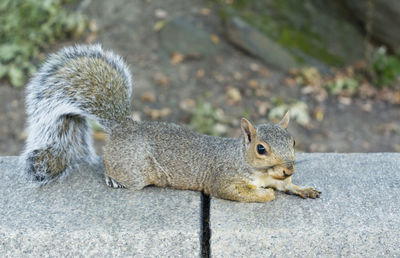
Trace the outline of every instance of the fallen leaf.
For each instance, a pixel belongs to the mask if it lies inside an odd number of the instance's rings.
[[[156,31],[160,31],[165,25],[165,21],[161,20],[156,23],[155,24],[153,27],[153,30]]]
[[[339,103],[340,103],[347,106],[350,105],[351,105],[352,101],[352,99],[348,97],[339,96],[338,99]]]
[[[258,114],[262,115],[260,116],[264,116],[266,115],[268,110],[271,106],[268,102],[261,101],[257,101],[256,104],[256,105],[258,109]]]
[[[279,122],[283,117],[288,110],[289,108],[289,106],[285,104],[281,104],[281,105],[276,106],[269,110],[268,119],[273,121],[275,122]]]
[[[220,123],[216,123],[213,127],[213,131],[218,135],[222,135],[227,133],[228,129],[229,128],[225,125]]]
[[[247,83],[249,87],[254,89],[259,87],[259,85],[258,81],[257,81],[253,79],[252,79],[247,82]]]
[[[292,87],[296,85],[296,80],[293,78],[289,77],[284,79],[284,84],[288,86]]]
[[[259,65],[255,63],[251,63],[253,64],[250,64],[250,70],[254,72],[260,71],[259,70]]]
[[[371,112],[373,108],[373,103],[370,101],[367,102],[361,105],[361,109],[365,112]]]
[[[318,145],[314,143],[312,143],[311,145],[310,143],[309,150],[310,152],[314,152],[318,151]]]
[[[92,32],[98,32],[99,30],[98,26],[95,20],[93,19],[91,20],[90,21],[88,27],[91,33]]]
[[[234,104],[240,101],[242,98],[240,91],[238,89],[231,86],[229,86],[227,90],[226,94],[229,100]]]
[[[359,86],[358,91],[358,95],[362,98],[368,98],[372,97],[376,95],[377,91],[375,87],[368,83],[363,83]]]
[[[369,150],[370,148],[370,143],[366,141],[362,141],[361,144],[362,148],[366,150]]]
[[[400,152],[400,144],[393,144],[392,146],[394,150],[394,151],[399,152]]]
[[[97,37],[98,37],[98,33],[96,32],[91,32],[86,38],[85,42],[88,44],[90,44],[96,41]]]
[[[141,97],[142,100],[147,102],[151,102],[152,103],[156,101],[156,98],[154,94],[150,92],[146,92],[142,94]]]
[[[156,109],[147,109],[149,108],[145,109],[145,113],[150,116],[152,120],[156,120],[160,118],[164,118],[170,115],[171,114],[171,110],[170,108]]]
[[[153,78],[157,85],[160,85],[164,87],[168,85],[169,84],[169,80],[167,76],[165,74],[161,73],[156,73]]]
[[[235,73],[234,71],[233,78],[236,80],[241,80],[243,77],[241,73],[236,71]]]
[[[324,117],[324,110],[321,108],[316,108],[314,111],[314,116],[317,121],[322,121]]]
[[[399,126],[394,122],[389,122],[391,123],[380,124],[376,126],[375,125],[375,130],[379,132],[380,133],[382,133],[387,136],[393,134],[400,133],[400,126]]]
[[[318,92],[315,94],[314,98],[320,103],[321,103],[327,98],[328,94],[326,90],[322,88],[319,88]]]
[[[160,9],[156,9],[154,13],[155,17],[159,19],[164,19],[166,18],[168,14],[166,10]]]
[[[295,68],[292,68],[288,71],[289,75],[296,76],[299,72],[299,70]]]
[[[303,95],[307,95],[312,93],[315,92],[315,88],[311,86],[306,86],[302,88],[301,91],[301,92]]]
[[[211,34],[210,36],[210,40],[213,42],[211,43],[218,44],[220,43],[220,41],[219,37],[215,34]]]
[[[196,76],[199,80],[200,79],[204,77],[205,75],[205,70],[203,69],[199,69],[198,71],[197,69]]]
[[[290,106],[290,117],[294,119],[297,123],[303,126],[307,127],[311,126],[310,121],[311,120],[308,112],[308,107],[306,103],[301,101],[299,101]]]
[[[211,13],[211,9],[207,8],[201,8],[200,13],[203,15],[209,15]]]
[[[181,63],[184,59],[184,56],[182,54],[175,52],[173,53],[172,54],[170,61],[171,64],[177,64]]]
[[[267,89],[263,88],[257,88],[255,91],[256,96],[263,97],[268,97],[270,96],[270,92]]]
[[[259,74],[266,78],[269,78],[270,76],[270,71],[266,68],[262,67],[264,68],[262,68],[259,70]]]
[[[396,91],[395,93],[394,91],[393,98],[393,104],[400,104],[400,91]]]
[[[313,67],[305,67],[301,69],[301,70],[297,72],[296,77],[296,82],[299,84],[316,86],[320,86],[321,84],[321,76],[317,68]]]
[[[214,74],[215,79],[220,83],[224,82],[225,81],[225,77],[221,74],[219,73],[215,73],[217,74]]]
[[[179,105],[180,108],[185,111],[189,111],[193,110],[196,105],[196,101],[190,98],[185,98],[187,99],[182,100]]]

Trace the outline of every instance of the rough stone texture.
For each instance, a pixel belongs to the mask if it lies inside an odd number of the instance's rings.
[[[400,42],[400,34],[396,32],[400,25],[400,1],[396,0],[385,0],[363,1],[345,0],[344,2],[354,15],[356,17],[364,24],[371,23],[372,27],[371,33],[373,38],[388,45],[393,49],[398,49]],[[371,20],[367,20],[369,4],[370,1],[372,5]]]
[[[250,54],[259,58],[269,64],[281,69],[287,70],[291,68],[298,67],[298,65],[288,52],[282,47],[269,38],[258,31],[238,17],[233,18],[228,20],[227,25],[227,34],[230,41],[234,44]]]
[[[350,65],[364,58],[363,48],[365,39],[358,24],[354,24],[354,14],[349,10],[343,7],[342,1],[298,0],[265,0],[261,1],[235,1],[235,3],[225,5],[224,11],[228,17],[238,16],[247,22],[247,27],[254,28],[258,30],[264,38],[268,39],[265,43],[259,40],[260,36],[254,37],[248,35],[247,33],[240,36],[240,40],[248,45],[250,41],[255,43],[259,49],[257,52],[276,55],[279,62],[279,55],[275,51],[289,55],[297,61],[298,65],[307,66],[315,66],[325,73],[329,73],[329,66],[343,66]],[[353,1],[363,4],[367,1]],[[272,62],[267,59],[264,59],[269,63]],[[252,53],[256,55],[260,57],[257,53]]]
[[[259,204],[247,204],[215,199],[211,200],[210,216],[211,230],[211,254],[216,257],[268,257],[272,256],[285,257],[330,257],[334,256],[349,257],[400,257],[400,154],[390,153],[380,153],[376,154],[307,154],[297,155],[296,172],[293,181],[300,185],[313,186],[322,191],[321,199],[304,199],[279,193],[276,200],[269,203]]]
[[[200,194],[196,192],[156,188],[150,187],[138,192],[124,189],[111,189],[106,186],[102,177],[103,169],[99,166],[90,168],[85,166],[73,173],[63,181],[59,183],[55,183],[39,188],[28,187],[19,175],[21,170],[16,157],[0,157],[0,257],[45,256],[90,256],[94,257],[103,256],[109,257],[120,256],[158,257],[173,256],[195,257],[200,255],[200,209]]]
[[[160,40],[161,48],[168,53],[171,54],[175,52],[179,53],[185,56],[193,57],[214,56],[219,46],[215,44],[213,44],[210,38],[210,34],[201,20],[193,17],[183,16],[178,16],[165,24],[160,33]]]

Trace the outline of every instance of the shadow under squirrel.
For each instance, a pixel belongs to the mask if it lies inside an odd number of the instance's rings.
[[[96,161],[97,157],[93,148],[91,130],[88,119],[94,119],[104,128],[108,135],[104,151],[105,182],[111,187],[139,190],[149,185],[201,191],[214,197],[244,202],[265,202],[275,199],[274,189],[306,198],[318,198],[321,192],[309,187],[303,187],[292,184],[291,177],[294,172],[294,138],[286,131],[289,121],[288,112],[279,124],[265,124],[254,126],[243,117],[241,121],[242,137],[235,139],[209,136],[196,133],[174,124],[148,121],[139,122],[132,119],[129,112],[132,89],[132,83],[130,71],[122,58],[111,51],[104,51],[100,45],[80,45],[73,47],[67,47],[49,57],[26,87],[26,100],[28,136],[22,157],[25,165],[25,171],[31,180],[45,184],[67,174],[76,165],[82,161],[92,163]]]

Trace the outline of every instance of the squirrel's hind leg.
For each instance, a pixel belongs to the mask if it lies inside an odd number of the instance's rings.
[[[105,181],[109,187],[116,188],[128,188],[134,190],[140,190],[149,184],[146,181],[138,168],[130,163],[126,163],[113,157],[108,157],[110,156],[106,155],[104,157]]]

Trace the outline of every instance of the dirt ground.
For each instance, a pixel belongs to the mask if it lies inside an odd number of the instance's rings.
[[[142,119],[151,119],[169,121],[185,125],[190,121],[191,115],[186,106],[203,100],[210,103],[232,122],[228,124],[225,135],[235,137],[239,135],[239,119],[244,115],[256,123],[267,122],[267,116],[264,111],[259,109],[263,102],[271,103],[271,99],[279,98],[284,102],[298,99],[308,104],[312,120],[310,126],[304,127],[294,123],[289,124],[289,132],[295,137],[297,150],[309,152],[387,152],[400,151],[400,106],[378,101],[372,102],[372,107],[367,112],[363,107],[364,101],[355,99],[349,104],[340,103],[336,98],[328,97],[322,104],[301,93],[301,86],[288,86],[283,82],[288,75],[284,72],[269,67],[232,46],[225,39],[224,30],[217,13],[211,8],[211,12],[206,14],[202,8],[208,8],[208,1],[196,0],[165,0],[161,1],[147,0],[135,1],[123,0],[113,1],[100,0],[96,1],[83,1],[82,11],[97,23],[98,28],[97,37],[89,36],[83,40],[103,43],[104,48],[111,48],[126,58],[132,70],[134,80],[133,103],[132,111]],[[182,15],[187,15],[206,20],[207,29],[219,38],[219,48],[216,55],[202,58],[189,58],[172,64],[170,58],[165,56],[160,49],[160,34],[153,29],[160,16],[158,10],[163,10],[167,20]],[[25,134],[24,90],[2,85],[0,89],[0,155],[17,155],[22,151]],[[233,103],[227,94],[231,87],[239,90],[241,98]],[[256,90],[249,86],[249,80],[256,81],[262,90],[262,94],[253,94]],[[324,110],[323,120],[318,121],[313,115],[313,110]],[[103,141],[97,139],[96,146],[100,154]],[[64,42],[48,51],[52,51],[62,46],[73,42]]]

